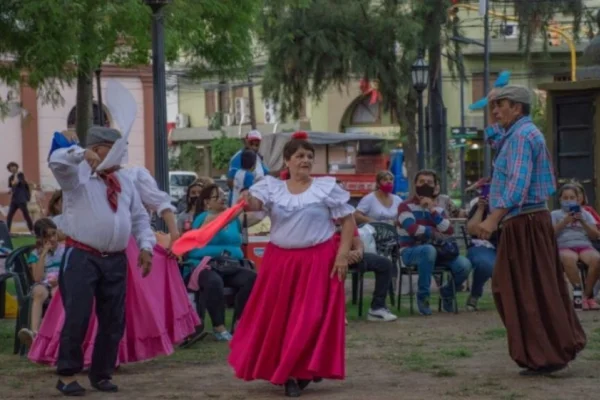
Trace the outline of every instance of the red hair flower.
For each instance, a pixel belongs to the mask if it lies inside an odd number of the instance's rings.
[[[308,133],[304,131],[296,131],[296,132],[292,134],[291,138],[293,139],[300,140],[308,140]]]

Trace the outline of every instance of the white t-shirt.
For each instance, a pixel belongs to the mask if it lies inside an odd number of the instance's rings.
[[[386,207],[377,199],[375,192],[372,192],[361,199],[356,209],[375,221],[384,222],[391,221],[395,222],[398,216],[398,206],[402,203],[402,199],[398,195],[391,194],[392,198],[392,203],[390,207]]]
[[[350,197],[349,193],[341,188],[336,183],[335,178],[329,177],[321,177],[313,178],[312,184],[305,192],[298,194],[291,194],[287,188],[286,182],[267,175],[263,180],[256,183],[250,188],[250,194],[261,201],[264,209],[270,217],[271,221],[270,241],[278,247],[289,249],[311,247],[331,239],[335,232],[333,220],[342,218],[353,213],[355,209],[347,203]]]

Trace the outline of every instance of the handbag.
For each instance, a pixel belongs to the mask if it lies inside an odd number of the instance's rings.
[[[225,256],[212,257],[208,264],[210,268],[218,273],[222,276],[227,276],[232,275],[238,272],[243,267],[241,261],[237,259]]]
[[[455,239],[450,237],[451,238],[439,238],[433,239],[432,244],[435,248],[437,252],[436,264],[441,264],[451,262],[455,260],[459,256],[460,252],[459,247]]]

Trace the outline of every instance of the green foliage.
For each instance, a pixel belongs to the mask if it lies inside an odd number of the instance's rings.
[[[223,131],[221,137],[211,140],[210,144],[211,148],[212,164],[215,169],[226,169],[233,155],[243,146],[239,139],[227,137]]]
[[[534,90],[534,96],[531,109],[531,114],[532,120],[542,133],[546,133],[548,123],[546,115],[546,95],[544,91]]]
[[[180,148],[178,154],[172,151],[169,157],[169,170],[181,170],[199,172],[204,161],[202,152],[191,142],[186,142]]]

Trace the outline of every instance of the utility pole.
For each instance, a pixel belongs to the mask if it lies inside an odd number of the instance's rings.
[[[251,129],[253,130],[257,129],[256,116],[255,110],[254,93],[254,84],[253,84],[251,76],[249,74],[248,79],[248,85],[249,107],[250,117]]]
[[[484,86],[484,96],[488,95],[490,88],[489,89],[490,73],[489,69],[490,57],[490,44],[489,9],[489,0],[480,0],[480,2],[484,2],[483,6],[484,12]],[[491,149],[490,144],[486,141],[485,145],[484,162],[484,176],[489,177],[491,173]],[[488,126],[488,117],[487,108],[483,110],[484,128]]]

